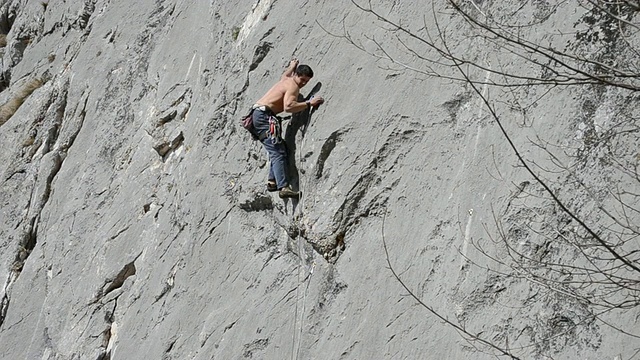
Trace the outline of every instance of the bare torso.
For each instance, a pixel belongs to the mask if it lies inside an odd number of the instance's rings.
[[[261,98],[255,103],[258,105],[264,105],[268,107],[276,114],[283,112],[285,108],[284,102],[285,94],[290,91],[294,92],[296,99],[300,90],[292,77],[287,77],[282,79],[277,83]]]

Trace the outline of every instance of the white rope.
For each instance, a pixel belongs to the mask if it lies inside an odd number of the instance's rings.
[[[307,276],[307,285],[304,292],[303,296],[302,311],[300,321],[300,330],[298,338],[298,344],[296,356],[296,360],[299,359],[299,356],[301,345],[302,334],[303,330],[304,316],[306,305],[306,298],[310,284],[311,280],[311,276],[315,267],[315,261],[314,261],[308,275]]]

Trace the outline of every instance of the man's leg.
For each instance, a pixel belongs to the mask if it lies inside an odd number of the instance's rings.
[[[283,143],[274,144],[270,138],[266,138],[262,142],[269,156],[270,164],[269,179],[276,179],[277,189],[281,189],[287,186],[288,184],[286,177],[286,149]]]
[[[269,172],[267,184],[267,190],[271,192],[276,191],[277,191],[277,184],[274,173],[273,172],[273,167],[270,162],[269,167]]]

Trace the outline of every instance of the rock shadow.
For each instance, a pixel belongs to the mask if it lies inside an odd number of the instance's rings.
[[[293,114],[285,132],[284,139],[287,150],[287,175],[290,180],[290,184],[295,191],[300,191],[300,181],[299,170],[296,164],[296,150],[297,152],[296,139],[299,132],[301,136],[300,139],[304,139],[311,121],[312,116],[316,109],[316,107],[309,109]],[[322,83],[318,82],[312,89],[306,97],[302,94],[299,94],[298,99],[299,102],[307,101],[317,93],[322,88]],[[292,199],[294,213],[300,199]]]

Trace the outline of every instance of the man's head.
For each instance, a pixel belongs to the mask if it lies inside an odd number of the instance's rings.
[[[296,82],[300,88],[304,87],[313,76],[313,70],[307,65],[298,65],[295,72],[295,76]]]

